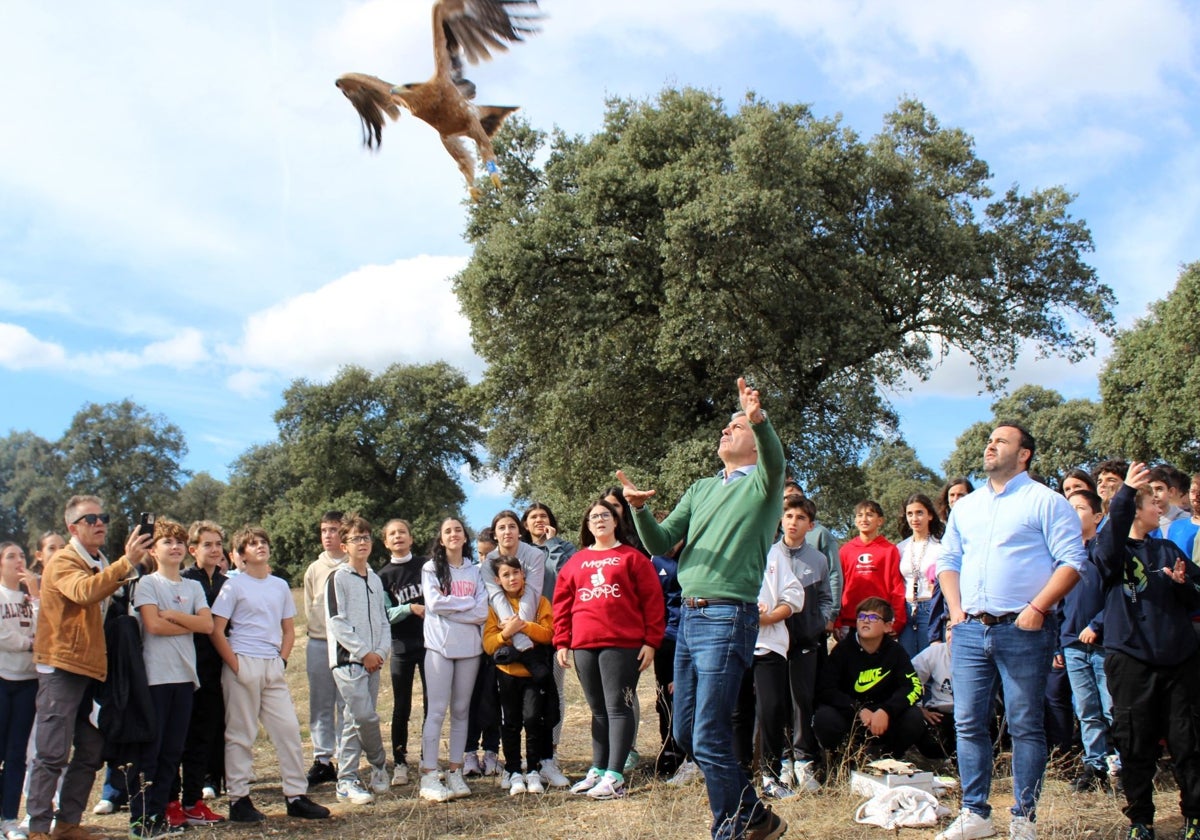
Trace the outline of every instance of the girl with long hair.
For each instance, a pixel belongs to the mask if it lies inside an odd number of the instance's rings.
[[[911,658],[929,645],[929,625],[936,573],[936,564],[941,551],[940,539],[944,531],[944,525],[937,513],[933,502],[925,494],[912,494],[906,499],[899,525],[899,532],[902,538],[897,547],[900,555],[900,571],[903,576],[908,620],[899,636],[900,643]]]

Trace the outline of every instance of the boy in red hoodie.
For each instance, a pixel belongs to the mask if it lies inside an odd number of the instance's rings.
[[[844,637],[850,629],[856,627],[857,606],[867,597],[880,597],[891,603],[895,617],[892,634],[898,636],[903,629],[907,617],[903,576],[900,570],[900,556],[896,546],[879,533],[884,521],[884,514],[881,506],[875,501],[863,500],[855,507],[855,525],[860,534],[841,546],[840,559],[844,581],[840,614],[838,619],[839,637]]]

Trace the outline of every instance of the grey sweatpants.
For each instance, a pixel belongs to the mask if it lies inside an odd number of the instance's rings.
[[[425,653],[425,670],[429,704],[423,729],[421,769],[425,771],[438,769],[438,745],[446,711],[450,711],[449,761],[453,764],[462,764],[470,713],[470,703],[481,658],[477,655],[459,659],[449,659],[428,648]]]
[[[344,701],[338,691],[329,666],[328,640],[309,638],[306,647],[306,671],[309,687],[309,719],[314,761],[330,763],[338,752],[340,735],[343,724]]]
[[[369,674],[361,664],[351,664],[331,669],[339,693],[344,702],[343,723],[338,754],[338,781],[356,780],[361,757],[364,753],[373,769],[383,769],[386,764],[386,754],[382,739],[377,704],[381,670]]]

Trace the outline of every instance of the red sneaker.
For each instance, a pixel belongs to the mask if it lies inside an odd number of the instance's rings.
[[[178,800],[168,803],[166,810],[166,818],[171,828],[179,828],[189,823],[188,822],[181,804]]]
[[[187,824],[195,826],[210,825],[225,821],[225,818],[213,812],[202,799],[196,802],[192,807],[182,809],[182,814],[185,819]]]

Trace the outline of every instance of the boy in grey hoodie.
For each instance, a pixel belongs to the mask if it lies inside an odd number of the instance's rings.
[[[328,663],[339,693],[345,704],[338,759],[337,798],[356,804],[368,804],[374,800],[373,794],[386,793],[390,785],[386,767],[386,752],[382,740],[377,704],[381,669],[391,648],[391,633],[386,611],[382,581],[367,563],[372,547],[371,525],[354,512],[343,516],[339,534],[342,549],[348,559],[330,575],[326,586],[325,613],[328,644]],[[370,791],[365,789],[358,778],[358,767],[364,751],[371,766]]]

